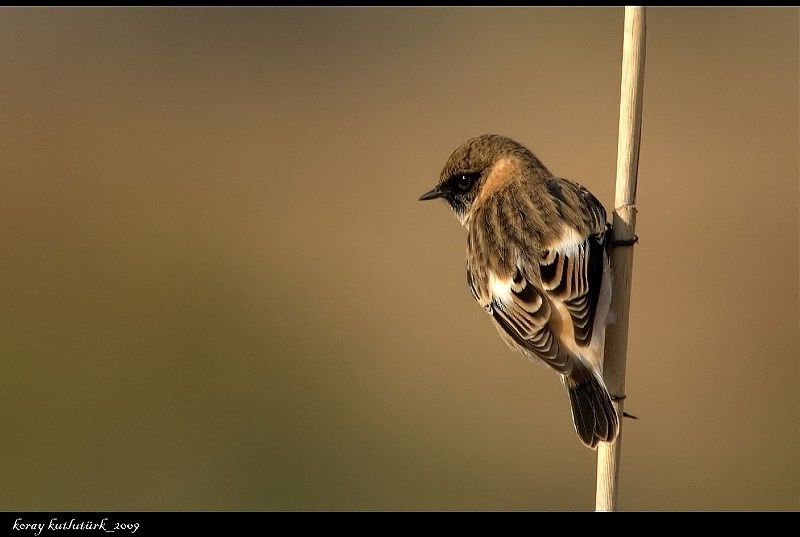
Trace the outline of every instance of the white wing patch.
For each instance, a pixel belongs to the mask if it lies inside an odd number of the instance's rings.
[[[489,288],[493,298],[500,301],[505,304],[509,303],[514,299],[511,295],[512,287],[512,281],[509,279],[502,279],[498,277],[493,273],[490,270],[488,274],[489,278]]]
[[[547,246],[550,251],[557,252],[570,258],[574,258],[579,253],[579,247],[583,245],[587,238],[588,237],[582,235],[572,226],[565,225],[562,229],[560,237]]]

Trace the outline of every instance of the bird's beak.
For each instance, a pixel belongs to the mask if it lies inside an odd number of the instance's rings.
[[[419,199],[419,201],[429,200],[439,198],[444,196],[444,192],[441,191],[438,186],[437,186],[422,195]]]

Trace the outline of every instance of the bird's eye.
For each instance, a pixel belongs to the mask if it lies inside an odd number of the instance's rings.
[[[477,178],[477,174],[460,174],[455,177],[455,184],[458,189],[463,192],[469,191],[472,187],[476,178]]]

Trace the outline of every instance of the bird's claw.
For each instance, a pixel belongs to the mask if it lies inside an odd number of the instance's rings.
[[[621,401],[627,398],[627,396],[623,395],[610,395],[611,401],[616,402]],[[623,418],[627,418],[634,419],[638,420],[639,418],[636,416],[623,411],[622,416]]]
[[[631,239],[626,239],[612,240],[612,247],[627,246],[632,246],[637,243],[639,240],[637,235],[633,235],[635,236]]]

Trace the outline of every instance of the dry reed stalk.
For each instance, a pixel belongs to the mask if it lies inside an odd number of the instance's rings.
[[[635,240],[636,209],[635,205],[640,136],[645,56],[645,37],[646,31],[645,6],[627,6],[625,12],[618,149],[615,203],[612,226],[614,243],[625,244]],[[611,253],[611,266],[614,277],[611,308],[615,313],[616,321],[607,328],[604,355],[604,379],[611,395],[625,396],[625,377],[633,253],[633,247],[614,247]],[[621,453],[624,398],[615,403],[620,420],[620,432],[614,443],[600,443],[598,451],[596,502],[595,511],[616,511]]]

